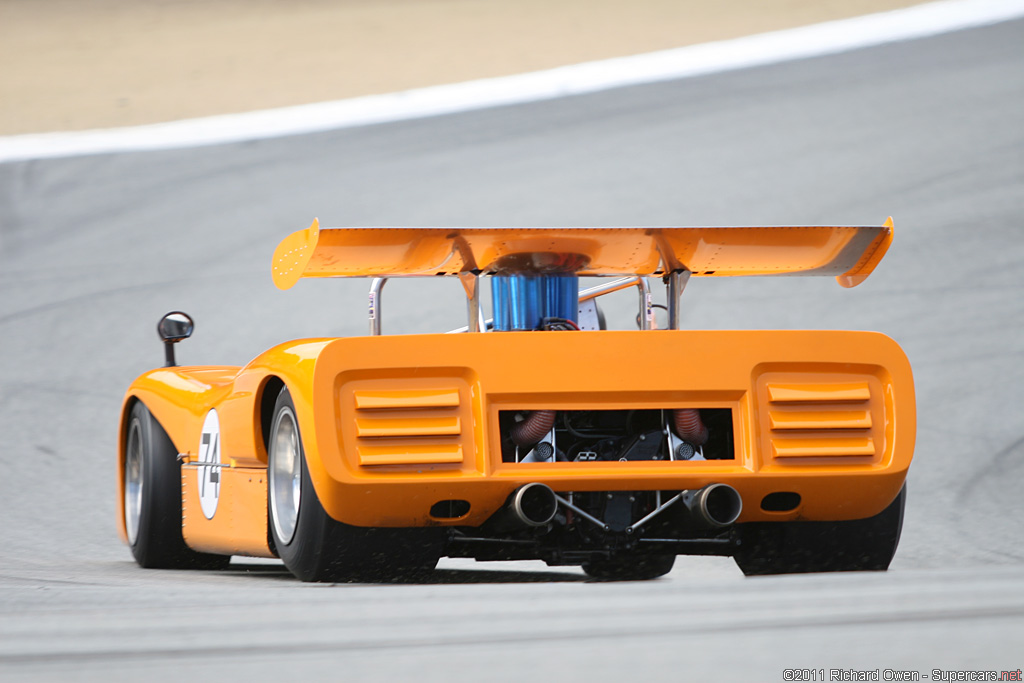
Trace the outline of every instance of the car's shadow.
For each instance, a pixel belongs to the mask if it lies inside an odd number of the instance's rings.
[[[586,582],[592,580],[584,574],[559,571],[502,570],[484,569],[462,569],[439,568],[409,577],[403,577],[382,581],[368,582],[367,585],[416,585],[518,583]],[[298,581],[283,565],[250,563],[233,561],[229,567],[217,573],[223,576],[230,575],[277,580]]]

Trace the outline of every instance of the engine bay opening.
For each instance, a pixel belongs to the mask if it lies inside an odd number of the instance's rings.
[[[646,461],[677,461],[730,460],[735,458],[733,434],[732,411],[727,408],[681,409],[581,410],[562,411],[548,410],[508,410],[499,412],[502,460],[508,463]]]

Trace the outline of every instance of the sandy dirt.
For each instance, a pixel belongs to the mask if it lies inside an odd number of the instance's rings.
[[[726,3],[697,0],[333,0],[0,0],[0,135],[123,126],[315,102],[536,70],[603,58],[647,52],[913,5],[913,0],[734,0]]]

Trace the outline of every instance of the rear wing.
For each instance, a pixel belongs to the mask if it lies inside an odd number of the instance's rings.
[[[881,226],[723,227],[484,228],[320,228],[316,219],[310,227],[287,236],[275,250],[272,267],[274,282],[281,289],[291,288],[301,277],[380,277],[538,273],[570,273],[580,276],[665,276],[676,273],[698,276],[773,275],[834,276],[842,287],[854,287],[867,278],[887,251],[894,233],[891,217]]]

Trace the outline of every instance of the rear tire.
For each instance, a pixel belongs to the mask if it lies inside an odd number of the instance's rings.
[[[670,572],[673,567],[675,560],[675,555],[645,555],[631,554],[609,558],[596,558],[583,564],[582,568],[586,574],[592,578],[603,581],[625,581],[648,580],[660,577]]]
[[[336,521],[327,514],[318,498],[309,474],[294,406],[287,388],[282,388],[275,404],[268,447],[268,501],[271,534],[277,553],[289,570],[302,581],[317,582],[379,581],[421,577],[435,567],[441,555],[444,530],[435,528],[412,529],[355,527]]]
[[[181,499],[181,471],[177,456],[177,450],[162,427],[141,402],[136,402],[130,412],[126,437],[125,457],[122,472],[125,493],[124,508],[124,521],[131,551],[138,564],[145,568],[196,569],[218,569],[228,566],[231,557],[196,552],[186,546],[182,534]]]
[[[748,523],[738,526],[741,544],[733,559],[746,576],[797,573],[853,571],[886,571],[893,558],[900,538],[906,498],[905,485],[894,501],[878,515],[860,520],[829,522]]]

